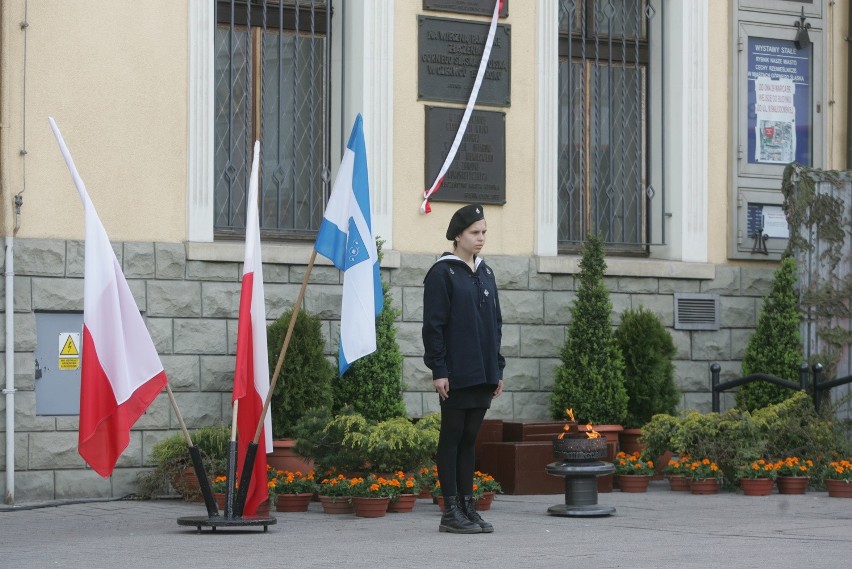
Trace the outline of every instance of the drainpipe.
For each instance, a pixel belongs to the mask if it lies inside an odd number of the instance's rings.
[[[852,169],[852,6],[847,5],[848,17],[848,22],[846,39],[847,43],[847,135],[847,148],[846,169]]]
[[[6,455],[6,483],[5,504],[14,504],[15,463],[14,428],[15,405],[14,358],[14,277],[13,254],[13,236],[9,235],[5,239],[5,370],[6,386],[3,392],[5,396]]]

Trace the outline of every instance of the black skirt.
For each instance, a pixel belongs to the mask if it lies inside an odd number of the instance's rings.
[[[489,409],[493,398],[493,393],[497,386],[486,384],[482,384],[466,388],[456,389],[450,389],[447,400],[440,400],[441,409],[473,409],[480,408]]]

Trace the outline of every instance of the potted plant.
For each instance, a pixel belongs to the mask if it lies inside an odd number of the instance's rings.
[[[835,497],[852,498],[852,457],[844,459],[837,459],[828,463],[824,469],[823,474],[823,481],[830,497]]]
[[[387,511],[397,513],[407,513],[412,511],[416,503],[417,497],[420,491],[416,476],[407,474],[399,470],[395,475],[395,479],[399,482],[399,492],[391,496]]]
[[[776,463],[771,462],[764,459],[759,459],[747,464],[740,465],[737,469],[736,477],[744,494],[751,496],[764,496],[770,494],[777,475]]]
[[[338,381],[333,382],[334,412],[338,412],[345,407],[350,407],[372,422],[379,422],[396,417],[405,417],[406,409],[402,395],[404,388],[402,370],[403,357],[396,340],[396,329],[395,322],[401,312],[394,307],[389,285],[382,281],[383,296],[384,301],[382,310],[376,318],[376,351],[355,361]],[[377,239],[377,252],[381,263],[383,240]]]
[[[350,485],[353,507],[356,515],[360,517],[367,517],[371,518],[385,516],[391,497],[400,493],[400,484],[397,478],[388,479],[371,474],[365,477],[357,477],[352,479]]]
[[[270,410],[272,414],[273,453],[266,457],[275,470],[306,471],[313,469],[313,465],[298,456],[294,450],[295,427],[302,416],[312,408],[332,408],[332,382],[336,372],[324,354],[325,342],[322,333],[322,322],[303,308],[298,314],[286,355],[271,399]],[[274,371],[293,312],[291,307],[267,328],[269,369]]]
[[[664,472],[669,480],[671,491],[688,491],[690,488],[690,466],[692,462],[688,455],[683,454],[675,458],[670,459],[665,467]]]
[[[675,381],[675,370],[672,360],[676,350],[671,335],[657,316],[642,306],[635,310],[630,308],[622,314],[620,323],[615,332],[615,337],[624,358],[624,383],[628,398],[624,429],[619,435],[620,450],[629,453],[643,450],[643,445],[638,440],[642,433],[640,428],[658,414],[674,414],[680,397]]]
[[[663,475],[663,466],[668,464],[672,457],[672,437],[681,424],[678,417],[671,414],[660,413],[651,417],[650,421],[644,424],[641,428],[640,443],[645,447],[644,452],[649,456],[654,457],[657,465],[657,476]]]
[[[502,488],[499,482],[491,475],[477,470],[474,474],[473,485],[473,494],[476,499],[476,511],[482,511],[489,510],[496,494],[502,492]]]
[[[579,423],[591,423],[607,440],[609,461],[613,460],[618,448],[617,433],[623,429],[621,424],[626,417],[628,396],[624,386],[624,363],[622,353],[614,336],[611,321],[612,304],[604,280],[605,266],[603,238],[598,235],[590,235],[583,245],[576,299],[571,308],[571,320],[567,330],[567,337],[561,353],[561,364],[556,368],[554,385],[549,404],[552,419],[561,419],[565,409],[572,408]],[[612,475],[598,477],[598,492],[611,491]]]
[[[273,477],[269,482],[269,490],[275,497],[276,509],[280,512],[302,512],[307,511],[310,502],[318,488],[313,470],[307,473],[286,471],[275,471]]]
[[[798,279],[796,261],[789,257],[782,260],[779,269],[775,272],[771,291],[763,303],[755,332],[749,339],[742,363],[742,375],[746,376],[756,373],[762,373],[798,383],[798,367],[804,359],[800,329],[801,315],[798,304],[799,298],[795,285]],[[792,395],[792,390],[765,381],[755,381],[741,386],[736,393],[736,407],[746,410],[753,410],[783,401]]]
[[[325,513],[333,514],[352,513],[353,509],[351,502],[351,480],[347,478],[342,474],[332,475],[330,475],[322,479],[319,484],[318,493],[321,504]]]
[[[344,440],[344,444],[350,444],[354,449],[361,448],[373,471],[386,473],[399,471],[412,472],[420,465],[431,459],[436,451],[439,434],[439,423],[429,419],[419,421],[416,425],[404,417],[395,417],[371,426],[364,432],[351,432]]]
[[[714,494],[718,493],[720,487],[722,476],[722,472],[717,463],[705,457],[691,462],[689,466],[690,486],[690,491],[694,494]]]
[[[618,481],[618,485],[622,492],[638,493],[647,491],[651,478],[656,472],[654,462],[645,458],[638,452],[628,453],[621,451],[616,455],[614,463],[615,473]]]
[[[780,460],[775,463],[777,474],[777,483],[780,494],[803,494],[806,492],[810,478],[810,474],[814,467],[814,462],[809,459],[800,459],[797,455]]]
[[[363,450],[350,444],[347,437],[354,433],[361,434],[367,431],[369,424],[363,416],[357,413],[350,407],[345,407],[337,415],[333,415],[329,409],[315,408],[307,411],[297,423],[294,429],[296,438],[295,453],[313,462],[316,470],[323,472],[331,470],[349,473],[361,471],[365,461]]]

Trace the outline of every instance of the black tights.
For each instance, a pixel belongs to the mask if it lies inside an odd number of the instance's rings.
[[[475,455],[475,445],[478,433],[487,409],[483,408],[474,409],[441,409],[441,427],[436,459],[442,494],[445,498],[458,495],[463,496],[472,495]]]

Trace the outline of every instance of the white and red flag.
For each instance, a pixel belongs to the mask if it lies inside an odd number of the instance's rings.
[[[238,464],[243,466],[247,449],[254,436],[270,386],[267,345],[265,303],[263,281],[258,203],[258,168],[260,145],[255,141],[247,204],[246,233],[245,251],[239,314],[235,374],[232,400],[240,402],[237,408]],[[268,498],[266,453],[272,450],[271,411],[264,418],[263,434],[258,441],[258,447],[251,480],[243,510],[244,515],[255,515],[258,505]]]
[[[85,214],[84,302],[81,383],[78,451],[90,466],[103,477],[110,476],[120,455],[129,444],[131,428],[166,385],[167,378],[158,354],[121,269],[106,233],[55,122],[50,118],[50,123],[84,206]]]

